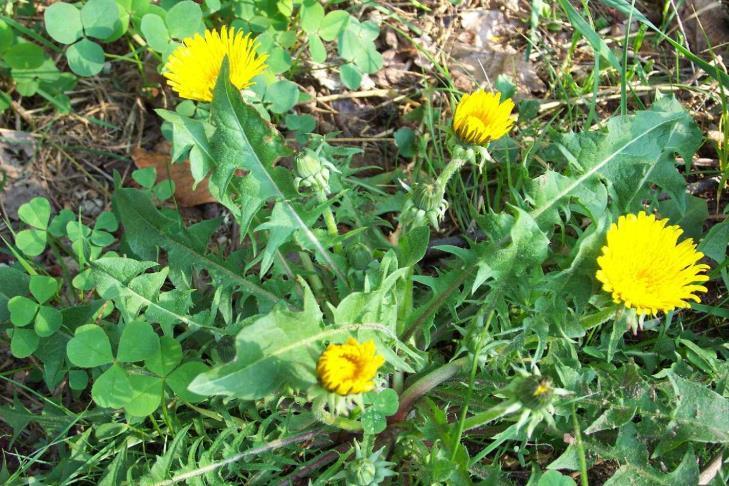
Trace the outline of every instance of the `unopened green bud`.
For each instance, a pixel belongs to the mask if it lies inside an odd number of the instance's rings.
[[[373,254],[369,247],[359,242],[353,245],[346,247],[347,258],[352,268],[356,270],[366,270],[373,259]]]
[[[427,212],[430,211],[437,211],[441,208],[443,201],[443,197],[440,192],[438,186],[435,184],[418,184],[414,187],[413,198],[414,203],[417,208]]]
[[[380,484],[388,477],[396,475],[390,468],[393,464],[380,457],[384,451],[384,447],[378,451],[366,456],[359,443],[355,441],[354,445],[355,451],[355,459],[348,465],[346,473],[347,484],[351,484],[359,486],[375,486]]]
[[[308,149],[297,157],[295,163],[295,167],[297,175],[294,182],[297,190],[301,187],[308,188],[328,194],[330,192],[329,181],[330,170],[333,166],[314,152]]]
[[[414,187],[410,195],[411,196],[403,210],[401,217],[401,222],[412,227],[422,226],[428,224],[432,225],[435,229],[439,229],[439,223],[442,219],[448,207],[448,203],[444,198],[444,194],[438,184],[417,183]]]
[[[377,473],[377,466],[365,458],[354,462],[350,467],[348,476],[348,483],[360,486],[367,486],[373,483]]]

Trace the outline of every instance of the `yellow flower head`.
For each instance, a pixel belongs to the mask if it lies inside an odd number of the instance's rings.
[[[639,315],[656,315],[659,311],[668,312],[677,308],[689,308],[689,301],[701,302],[696,292],[707,292],[706,287],[698,284],[710,278],[703,273],[709,265],[696,263],[703,257],[690,238],[678,243],[678,239],[683,231],[679,226],[667,226],[668,219],[657,220],[655,216],[642,212],[621,216],[616,224],[612,225],[607,234],[607,243],[602,249],[602,254],[597,260],[599,267],[595,277],[603,284],[603,290],[611,293],[615,303],[623,303],[626,307],[635,309]]]
[[[485,145],[492,141],[500,138],[509,132],[514,122],[511,115],[515,103],[510,99],[501,102],[500,93],[480,90],[464,95],[457,105],[453,119],[453,128],[462,141],[469,144]]]
[[[370,340],[361,344],[356,340],[350,337],[345,344],[330,344],[320,357],[318,361],[316,370],[320,381],[324,388],[331,392],[341,395],[357,394],[369,391],[375,386],[373,381],[378,369],[384,363],[384,358],[376,353],[374,342]]]
[[[224,57],[228,56],[230,71],[230,81],[237,89],[244,89],[252,84],[251,80],[266,69],[266,55],[256,55],[257,43],[241,31],[223,26],[220,32],[213,30],[206,30],[203,36],[197,34],[183,40],[183,44],[173,51],[166,63],[163,74],[167,79],[171,88],[184,98],[208,102],[212,100],[212,94]]]

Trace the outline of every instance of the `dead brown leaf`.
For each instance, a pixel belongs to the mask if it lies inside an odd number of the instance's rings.
[[[193,190],[194,180],[191,174],[189,160],[179,163],[171,164],[169,153],[161,152],[152,152],[144,150],[140,147],[135,147],[132,152],[132,158],[135,164],[139,168],[155,167],[158,181],[169,178],[175,183],[175,197],[178,204],[182,207],[191,207],[207,203],[215,202],[215,200],[208,191],[208,184],[207,179],[200,182],[197,187]]]

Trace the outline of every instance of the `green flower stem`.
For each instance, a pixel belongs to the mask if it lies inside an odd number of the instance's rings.
[[[472,364],[469,377],[469,382],[464,403],[462,408],[454,437],[451,446],[451,461],[455,461],[458,449],[460,443],[471,398],[476,374],[478,369],[478,354],[480,351],[480,344],[478,349],[474,355],[472,360]]]
[[[324,210],[323,215],[327,229],[329,235],[336,238],[339,234],[337,224],[332,210],[330,206],[326,206]],[[317,200],[321,203],[327,202],[327,196],[322,190],[317,193]],[[334,250],[336,254],[341,254],[343,250],[341,243],[338,242],[334,244]]]
[[[393,390],[397,392],[398,394],[402,393],[404,386],[404,373],[401,371],[396,371],[393,375],[392,382],[392,386]]]
[[[303,251],[300,251],[299,254],[302,264],[304,268],[309,274],[309,280],[311,285],[317,294],[321,294],[324,293],[324,287],[322,281],[317,273],[309,254]]]
[[[414,287],[413,283],[414,267],[410,266],[404,280],[403,297],[402,304],[399,309],[398,314],[398,318],[396,324],[396,331],[397,335],[402,335],[407,317],[411,315],[413,307],[413,293]]]
[[[515,412],[521,409],[521,405],[515,400],[509,400],[498,404],[482,412],[473,415],[464,421],[464,432],[481,426],[498,418]]]
[[[61,254],[61,247],[56,243],[55,238],[48,234],[48,242],[53,254],[60,266],[62,271],[62,275],[69,292],[61,294],[70,306],[73,303],[68,295],[75,297],[77,302],[83,302],[83,291],[79,290],[77,294],[73,292],[74,287],[73,287],[71,274]]]
[[[466,162],[464,159],[458,158],[454,158],[448,163],[437,179],[437,183],[440,189],[444,192],[447,184],[454,174],[460,170],[464,166]]]
[[[464,430],[465,422],[470,402],[472,396],[475,379],[478,368],[478,358],[482,349],[483,333],[488,330],[495,311],[491,310],[483,327],[483,332],[479,332],[479,337],[474,351],[469,378],[469,382],[466,397],[461,412],[455,435],[452,442],[451,461],[455,461],[459,444]],[[482,314],[476,317],[475,324],[482,320]]]
[[[446,381],[461,373],[465,372],[470,359],[466,356],[450,362],[437,368],[419,379],[414,383],[400,395],[400,405],[398,411],[390,419],[391,423],[404,421],[410,410],[417,400],[436,387]]]
[[[176,431],[175,427],[167,409],[168,405],[167,400],[165,396],[164,387],[163,389],[161,399],[161,409],[164,421],[170,431],[174,434]]]
[[[575,431],[575,444],[577,449],[581,476],[581,486],[589,486],[588,479],[586,458],[584,445],[582,439],[581,430],[577,416],[576,410],[576,406],[572,403],[572,412],[573,424]]]

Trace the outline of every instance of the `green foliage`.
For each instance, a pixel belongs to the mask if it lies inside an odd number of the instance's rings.
[[[344,331],[321,329],[322,315],[310,290],[306,289],[303,312],[291,312],[285,309],[278,308],[247,326],[236,337],[236,359],[205,374],[198,376],[189,387],[191,391],[204,396],[220,394],[229,395],[248,400],[263,398],[284,384],[305,388],[316,381],[314,371],[311,366],[311,357],[318,354],[317,346],[321,341]]]
[[[0,263],[0,335],[17,363],[0,377],[15,395],[0,406],[0,418],[13,431],[8,450],[31,435],[36,453],[12,452],[19,465],[0,470],[3,482],[123,484],[284,484],[293,483],[394,484],[509,484],[512,479],[538,486],[574,485],[603,464],[611,468],[607,484],[696,484],[712,457],[723,457],[729,438],[728,348],[725,341],[728,223],[709,224],[709,211],[721,210],[687,193],[688,163],[701,147],[702,133],[677,98],[659,94],[649,107],[611,117],[588,129],[561,133],[556,123],[545,128],[540,106],[521,100],[518,138],[505,137],[486,148],[461,146],[451,138],[449,117],[428,99],[408,117],[414,124],[392,131],[401,168],[386,172],[384,159],[364,168],[352,158],[362,152],[314,133],[318,119],[293,110],[310,99],[294,81],[309,64],[335,63],[344,87],[354,89],[384,64],[376,45],[381,25],[357,16],[364,6],[314,0],[218,1],[87,0],[49,5],[43,16],[46,32],[60,47],[0,20],[0,57],[19,96],[40,94],[60,108],[76,77],[57,72],[45,48],[57,47],[76,76],[96,76],[111,62],[147,59],[159,69],[184,38],[227,24],[254,35],[271,68],[242,93],[229,81],[229,59],[223,62],[210,103],[182,102],[173,110],[157,110],[171,139],[171,162],[189,159],[195,183],[207,181],[211,195],[225,208],[221,218],[196,221],[176,208],[173,181],[158,179],[154,168],[134,170],[129,188],[115,175],[110,209],[91,219],[37,197],[20,206]],[[595,279],[596,263],[610,226],[621,214],[650,211],[682,227],[711,261],[709,293],[691,309],[640,318],[616,303]],[[370,381],[370,391],[342,396],[328,390],[316,369],[323,351],[350,338],[371,343],[384,362]],[[554,7],[534,4],[535,11],[562,11],[589,48],[608,61],[610,74],[629,69],[610,49],[594,19],[567,1]],[[361,355],[345,355],[340,362],[342,375],[362,373]],[[623,1],[604,2],[650,27],[649,21]],[[495,85],[505,97],[517,94],[513,83],[499,77]],[[465,237],[442,240],[439,226]],[[713,482],[726,481],[727,468],[721,465]],[[529,123],[538,125],[538,136],[527,133]],[[518,463],[518,478],[506,465]]]

